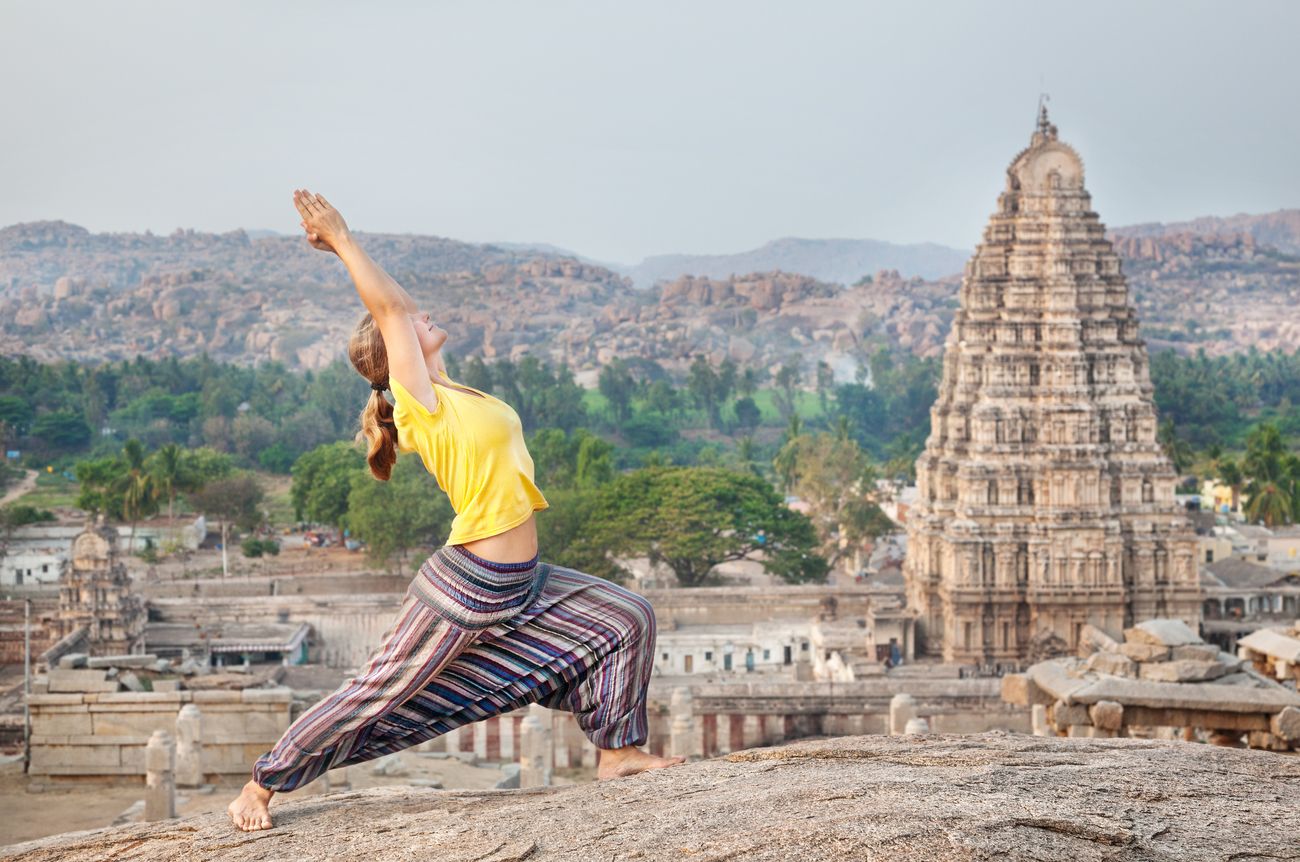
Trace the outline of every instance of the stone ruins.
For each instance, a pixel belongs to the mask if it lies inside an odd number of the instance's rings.
[[[1040,735],[1099,737],[1125,736],[1200,739],[1219,745],[1285,751],[1300,749],[1300,694],[1257,672],[1243,660],[1206,643],[1180,620],[1154,619],[1126,630],[1121,644],[1094,627],[1087,627],[1083,637],[1097,650],[1086,658],[1057,658],[1034,664],[1024,673],[1003,676],[1003,699],[1033,709],[1035,730]]]
[[[918,644],[947,661],[983,665],[1012,664],[1075,650],[1088,623],[1115,636],[1138,620],[1169,616],[1196,625],[1201,605],[1193,535],[1174,504],[1175,472],[1156,440],[1157,425],[1146,353],[1119,261],[1083,185],[1083,164],[1075,151],[1060,140],[1044,109],[1030,144],[1009,165],[1005,192],[963,277],[959,310],[946,342],[943,373],[926,448],[916,465],[919,501],[909,515],[905,573],[909,603],[918,613]]]
[[[146,616],[143,599],[131,592],[131,582],[126,567],[118,558],[117,531],[101,523],[88,526],[73,542],[69,560],[65,563],[59,579],[59,611],[50,628],[64,648],[56,652],[67,652],[77,645],[96,655],[143,653]]]

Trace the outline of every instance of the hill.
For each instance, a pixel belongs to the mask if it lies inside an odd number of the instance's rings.
[[[882,270],[896,270],[905,276],[933,279],[961,273],[969,252],[932,243],[901,245],[869,239],[811,239],[785,238],[769,242],[756,249],[734,254],[704,255],[668,255],[652,256],[633,266],[613,265],[617,270],[631,278],[638,287],[646,287],[663,280],[671,280],[685,275],[723,279],[736,275],[773,271],[796,272],[822,281],[851,284],[863,276]]]
[[[1285,253],[1292,255],[1300,255],[1300,209],[1285,209],[1265,214],[1239,214],[1227,217],[1207,216],[1184,222],[1168,223],[1146,223],[1119,228],[1114,231],[1115,235],[1127,237],[1166,237],[1171,235],[1186,234],[1209,236],[1250,235],[1260,246],[1272,246]]]

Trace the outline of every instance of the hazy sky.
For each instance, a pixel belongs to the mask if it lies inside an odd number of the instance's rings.
[[[1028,141],[1039,91],[1050,91],[1053,120],[1084,158],[1095,206],[1108,225],[1300,206],[1300,2],[815,2],[463,2],[20,2],[0,0],[0,223],[61,218],[98,231],[259,228],[298,231],[289,193],[298,184],[326,193],[358,230],[440,234],[461,239],[550,242],[599,259],[630,262],[658,252],[738,252],[781,236],[871,238],[973,247],[1001,189],[1006,163]]]

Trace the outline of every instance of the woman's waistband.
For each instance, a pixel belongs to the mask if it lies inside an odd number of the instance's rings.
[[[410,592],[455,624],[468,629],[484,628],[509,618],[531,604],[543,587],[551,566],[536,558],[522,563],[498,563],[484,559],[459,546],[449,545],[438,549],[422,564],[410,587]]]

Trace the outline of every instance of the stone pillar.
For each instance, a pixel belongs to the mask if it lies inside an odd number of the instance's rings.
[[[900,693],[892,698],[890,704],[890,735],[901,735],[907,732],[905,728],[908,722],[917,717],[917,705],[915,700],[910,694]]]
[[[520,788],[548,786],[552,783],[552,735],[549,711],[535,704],[530,706],[520,728]]]
[[[197,704],[185,704],[180,710],[176,720],[176,785],[183,787],[199,787],[203,782],[201,724],[201,714]]]
[[[673,692],[670,703],[672,719],[669,756],[681,756],[689,760],[700,755],[695,746],[695,724],[693,714],[693,703],[690,688],[678,687]]]
[[[473,752],[477,760],[486,760],[488,755],[487,748],[487,720],[481,720],[476,722],[472,725],[473,741]]]
[[[150,738],[145,750],[146,788],[144,820],[149,821],[175,818],[175,745],[172,736],[163,730],[155,730]]]
[[[572,764],[568,735],[568,713],[552,710],[545,710],[541,718],[551,729],[551,736],[553,743],[552,763],[554,768],[565,769],[571,768]]]
[[[516,757],[514,731],[514,720],[512,714],[504,714],[499,717],[499,737],[500,759],[504,761],[513,761]]]
[[[446,732],[443,736],[445,740],[445,751],[450,754],[458,753],[460,750],[459,738],[464,726],[459,726]]]
[[[1047,712],[1047,707],[1042,704],[1034,704],[1031,711],[1032,731],[1035,736],[1055,736],[1048,727]]]
[[[762,732],[762,717],[759,715],[750,714],[744,716],[742,733],[743,735],[743,748],[749,748],[763,745]]]
[[[923,734],[930,732],[928,721],[924,718],[916,717],[908,720],[903,731],[904,735]]]

